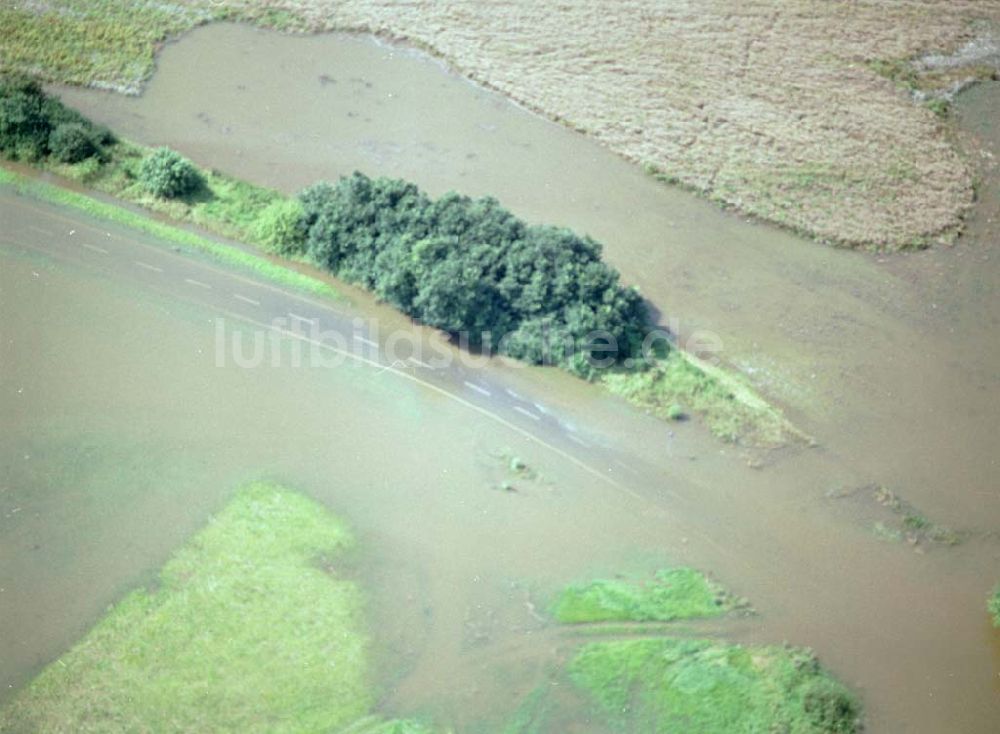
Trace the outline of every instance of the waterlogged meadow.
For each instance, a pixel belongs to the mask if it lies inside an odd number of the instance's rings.
[[[340,573],[341,559],[354,542],[347,527],[314,501],[277,485],[258,483],[244,488],[166,563],[153,584],[133,591],[116,604],[73,648],[49,666],[0,713],[0,732],[229,731],[315,732],[337,730],[353,725],[370,734],[417,734],[431,731],[414,722],[381,720],[371,714],[375,698],[368,655],[369,647],[361,588]]]
[[[435,729],[415,720],[387,719],[372,712],[377,696],[373,685],[363,589],[342,572],[343,557],[355,543],[347,527],[309,497],[276,485],[256,482],[239,490],[205,527],[177,550],[152,583],[127,594],[71,649],[47,667],[0,713],[0,730],[7,732],[213,731],[362,732],[369,734],[430,734]],[[824,672],[811,652],[787,647],[741,646],[714,640],[645,635],[637,628],[624,637],[611,625],[596,630],[596,640],[580,646],[549,682],[520,701],[513,712],[496,712],[507,734],[556,731],[574,719],[588,731],[672,730],[678,727],[707,734],[746,731],[794,731],[803,734],[847,734],[856,731],[860,709],[851,695]],[[558,623],[665,622],[723,616],[737,608],[723,590],[692,568],[663,569],[646,581],[600,580],[565,587],[558,595],[551,612]],[[571,691],[568,696],[556,695],[560,685]]]
[[[565,625],[585,624],[590,639],[572,652],[564,669],[526,699],[505,732],[523,734],[564,730],[576,709],[586,710],[591,731],[688,731],[709,734],[786,731],[801,734],[850,734],[859,730],[861,710],[855,697],[825,671],[810,651],[789,646],[739,645],[722,640],[693,638],[688,631],[665,623],[750,614],[745,600],[736,600],[696,570],[682,567],[658,570],[651,578],[599,579],[565,587],[551,606],[554,619]]]

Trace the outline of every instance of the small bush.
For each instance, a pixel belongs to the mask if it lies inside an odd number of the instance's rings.
[[[36,81],[24,75],[6,74],[0,77],[0,153],[14,159],[37,160],[43,158],[48,152],[48,140],[52,125],[44,107],[45,95]]]
[[[60,124],[52,130],[48,142],[51,156],[58,161],[64,163],[77,163],[97,155],[100,151],[100,147],[92,131],[82,124],[77,122],[66,122]]]
[[[303,207],[298,200],[279,199],[273,202],[260,212],[253,229],[253,237],[268,250],[281,255],[289,255],[301,253],[305,249],[306,237]]]
[[[194,164],[175,151],[165,147],[157,149],[143,161],[139,173],[139,183],[150,193],[161,198],[177,198],[192,194],[204,185],[204,179]]]
[[[1000,585],[998,585],[991,596],[988,601],[988,609],[993,618],[994,625],[1000,628]]]
[[[57,98],[45,95],[42,105],[43,113],[49,121],[52,129],[66,123],[75,123],[86,129],[96,143],[101,146],[112,145],[118,141],[109,128],[93,122],[76,110],[66,106]]]
[[[835,734],[851,734],[857,730],[860,711],[857,702],[840,686],[829,680],[819,678],[806,683],[803,695],[803,709],[808,717],[818,730]]]

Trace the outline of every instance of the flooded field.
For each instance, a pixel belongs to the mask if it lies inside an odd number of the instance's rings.
[[[435,62],[362,39],[330,36],[298,39],[224,25],[199,30],[164,52],[148,92],[138,100],[64,89],[65,100],[141,143],[172,145],[205,165],[288,190],[354,170],[413,179],[429,190],[493,195],[525,218],[568,225],[603,240],[609,258],[684,336],[707,329],[722,337],[722,360],[746,373],[821,444],[755,472],[738,450],[647,420],[561,375],[525,375],[526,386],[541,384],[549,401],[628,448],[642,469],[629,482],[643,500],[624,495],[561,463],[518,447],[552,479],[552,488],[516,499],[489,491],[492,453],[518,441],[409,389],[352,372],[220,371],[211,366],[207,314],[120,292],[95,278],[48,268],[57,288],[35,291],[24,256],[3,256],[4,339],[32,346],[4,362],[3,425],[7,486],[41,508],[7,517],[3,615],[17,626],[0,659],[13,686],[74,639],[117,593],[157,564],[242,479],[266,474],[307,490],[357,526],[371,557],[359,561],[359,573],[373,581],[381,632],[406,665],[388,673],[387,706],[430,709],[459,726],[487,717],[524,692],[507,684],[558,654],[525,606],[525,590],[656,558],[676,558],[713,572],[763,612],[740,632],[744,639],[808,644],[867,701],[872,731],[992,731],[1000,717],[997,639],[984,613],[984,596],[1000,574],[1000,550],[990,534],[1000,525],[995,450],[1000,411],[997,184],[988,178],[968,236],[955,248],[887,258],[820,247],[773,228],[746,223],[680,191],[662,186],[592,143],[450,75]],[[883,483],[940,523],[974,533],[963,545],[921,552],[874,537],[868,509],[829,496],[870,483]],[[1000,155],[997,89],[984,86],[965,96],[958,108],[971,145]]]

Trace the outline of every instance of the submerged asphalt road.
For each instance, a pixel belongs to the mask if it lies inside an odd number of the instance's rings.
[[[230,353],[232,327],[261,329],[307,345],[302,351],[316,350],[332,363],[345,359],[369,365],[375,373],[419,384],[517,432],[634,497],[639,497],[620,480],[638,474],[635,458],[616,454],[599,435],[579,430],[537,399],[501,381],[496,372],[462,363],[460,351],[439,339],[429,340],[416,329],[403,333],[398,328],[382,334],[375,320],[346,304],[313,298],[213,262],[210,258],[129,228],[0,188],[0,246],[41,252],[59,261],[102,273],[120,282],[128,282],[215,312],[219,363],[253,360],[249,345],[238,356]]]

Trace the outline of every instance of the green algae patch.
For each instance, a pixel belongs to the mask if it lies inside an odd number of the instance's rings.
[[[689,568],[659,570],[650,581],[642,583],[619,580],[595,580],[587,583],[568,586],[561,592],[552,608],[552,614],[557,621],[567,624],[606,622],[662,622],[718,616],[734,607],[726,593],[700,573]]]
[[[368,722],[360,731],[421,732],[419,725],[382,720],[369,714],[375,696],[369,684],[368,641],[364,630],[363,601],[358,585],[337,575],[336,561],[353,542],[347,527],[317,503],[297,493],[259,482],[241,490],[209,524],[176,552],[162,569],[154,588],[138,588],[112,607],[79,643],[40,673],[0,715],[0,731],[22,732],[187,731],[282,732],[329,731]]]
[[[614,731],[688,731],[702,734],[781,731],[802,734],[848,734],[858,730],[860,708],[851,694],[824,671],[810,652],[794,648],[734,645],[707,640],[662,638],[597,642],[584,646],[569,664],[568,677],[591,698],[596,714]]]

